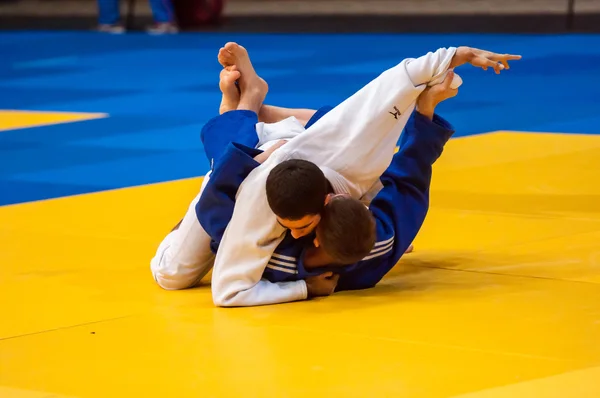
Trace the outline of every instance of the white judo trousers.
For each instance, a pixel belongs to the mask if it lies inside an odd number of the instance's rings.
[[[266,162],[251,172],[238,190],[233,216],[225,232],[215,259],[212,280],[212,293],[214,303],[219,306],[247,306],[280,303],[304,299],[308,296],[305,280],[273,283],[261,278],[265,268],[274,251],[285,235],[285,229],[279,225],[267,202],[265,184],[270,171],[278,164],[289,159],[305,159],[334,172],[326,175],[338,192],[343,185],[354,198],[360,199],[375,184],[391,162],[396,144],[414,108],[419,95],[430,84],[442,81],[457,48],[443,48],[416,59],[407,59],[383,73],[341,104],[329,112],[307,130],[273,153]]]
[[[160,244],[155,255],[150,262],[151,270],[156,282],[165,289],[170,290],[184,289],[198,284],[213,266],[215,256],[210,249],[211,238],[201,226],[197,218],[195,208],[210,177],[210,171],[204,178],[199,192],[190,204],[186,213],[178,228],[167,235]]]

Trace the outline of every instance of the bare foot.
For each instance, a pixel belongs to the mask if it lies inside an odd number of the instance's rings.
[[[258,113],[267,94],[268,90],[268,86],[264,79],[260,78],[254,69],[249,57],[248,53],[245,48],[233,42],[230,42],[225,45],[225,50],[233,55],[233,64],[237,66],[237,70],[242,74],[239,80],[239,85],[241,93],[240,103],[238,109],[247,109]]]
[[[240,77],[241,75],[236,66],[232,65],[224,68],[220,73],[219,87],[222,93],[222,100],[220,105],[219,114],[222,114],[229,111],[237,109],[240,99],[240,93],[236,82]]]

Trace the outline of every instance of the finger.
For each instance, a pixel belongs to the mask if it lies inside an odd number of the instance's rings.
[[[496,74],[500,74],[500,71],[505,69],[504,65],[500,63],[496,63],[494,67]]]
[[[522,55],[505,54],[489,53],[485,55],[485,57],[496,61],[499,61],[503,59],[510,60],[518,60],[522,58]]]
[[[489,58],[485,57],[478,57],[476,61],[475,65],[480,67],[484,70],[488,70],[486,69],[490,67],[495,68],[498,63]]]
[[[493,68],[496,74],[497,74],[501,73],[499,72],[504,69],[504,66],[503,65],[499,63],[488,59],[488,60],[485,61],[484,66]],[[484,70],[486,70],[485,67]]]
[[[454,71],[452,70],[450,70],[447,74],[443,83],[444,90],[445,89],[449,89],[452,82],[454,78]]]
[[[510,60],[519,60],[523,57],[519,55],[504,54],[502,59],[502,63],[505,67],[506,69],[510,69],[510,66],[508,62]]]
[[[499,62],[503,65],[504,69],[510,69],[510,65],[508,63],[508,54],[502,54],[497,57],[491,58],[493,60],[497,62]]]

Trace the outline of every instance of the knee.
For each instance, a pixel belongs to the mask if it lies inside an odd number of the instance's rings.
[[[153,278],[160,287],[166,290],[179,290],[192,287],[196,281],[194,277],[189,272],[185,272],[185,269],[172,261],[167,255],[160,255],[152,259],[150,266]]]
[[[153,274],[154,280],[162,289],[167,290],[181,290],[193,287],[195,285],[195,281],[191,281],[187,278],[179,278],[171,276],[162,275],[158,272]]]

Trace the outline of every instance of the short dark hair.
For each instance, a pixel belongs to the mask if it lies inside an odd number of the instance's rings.
[[[335,197],[327,204],[321,214],[321,219],[317,227],[317,232],[320,245],[336,262],[342,265],[348,265],[361,260],[369,254],[375,245],[376,237],[376,225],[374,217],[368,208],[358,200],[348,197]]]
[[[271,170],[266,182],[266,192],[269,205],[272,210],[278,217],[291,220],[298,220],[307,215],[319,214],[323,209],[328,190],[328,182],[320,168],[309,161],[297,159],[291,159],[281,163]]]

